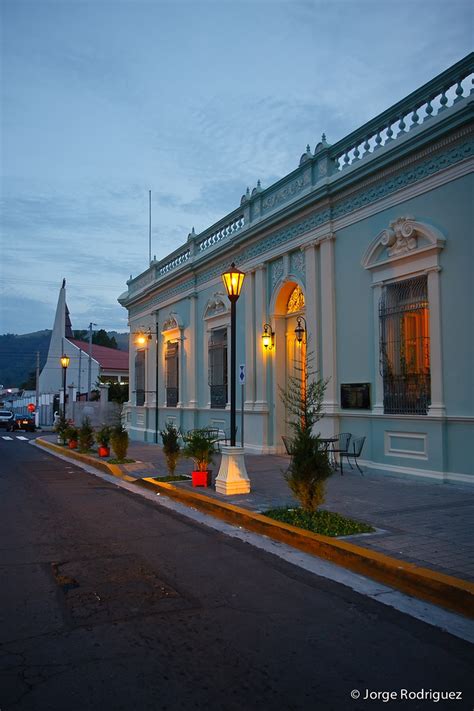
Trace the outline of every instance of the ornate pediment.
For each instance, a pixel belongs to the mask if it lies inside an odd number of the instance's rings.
[[[204,313],[204,319],[208,319],[213,317],[227,313],[229,310],[228,302],[227,298],[225,294],[220,292],[216,292],[208,301],[205,308]]]
[[[389,223],[389,227],[380,232],[368,248],[362,260],[362,266],[367,269],[371,269],[388,262],[405,258],[410,255],[430,251],[434,248],[438,251],[444,247],[445,239],[436,227],[417,221],[414,217],[407,216],[397,218]]]
[[[176,312],[170,312],[169,316],[163,324],[162,328],[162,332],[174,330],[181,328],[182,326],[181,320]]]

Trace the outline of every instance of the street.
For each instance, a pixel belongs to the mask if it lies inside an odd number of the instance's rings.
[[[407,708],[473,709],[472,647],[469,643],[246,544],[199,524],[94,476],[29,444],[34,435],[18,433],[24,439],[0,437],[0,637],[0,711],[148,710],[202,709],[211,710],[320,709],[351,710]],[[459,692],[449,699],[432,694]]]

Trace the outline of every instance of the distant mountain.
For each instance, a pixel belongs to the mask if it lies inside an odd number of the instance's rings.
[[[11,387],[19,387],[27,380],[29,375],[36,369],[36,353],[40,353],[40,370],[45,365],[51,336],[51,330],[43,330],[26,334],[8,334],[0,335],[0,384],[6,388]],[[114,336],[120,350],[128,350],[129,334],[109,331],[109,337]]]

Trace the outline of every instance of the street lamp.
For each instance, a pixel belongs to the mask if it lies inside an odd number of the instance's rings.
[[[70,363],[70,357],[65,354],[63,354],[60,359],[61,366],[63,370],[63,418],[65,421],[66,415],[66,377],[67,369]]]
[[[230,427],[230,446],[222,446],[221,451],[222,456],[219,472],[215,482],[216,492],[226,495],[246,494],[250,492],[250,483],[245,466],[244,447],[236,447],[236,303],[240,295],[245,276],[244,272],[237,269],[233,262],[230,269],[221,275],[231,306],[231,381],[230,404],[231,408]]]
[[[238,270],[233,262],[229,270],[222,274],[222,279],[227,292],[227,295],[231,303],[231,389],[230,398],[231,410],[230,433],[230,446],[235,447],[236,439],[236,303],[240,295],[245,276],[244,272]]]

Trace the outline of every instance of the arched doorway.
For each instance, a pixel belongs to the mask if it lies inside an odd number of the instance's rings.
[[[281,286],[274,303],[273,314],[276,342],[274,384],[274,419],[273,426],[275,451],[284,452],[282,436],[291,436],[291,428],[288,423],[291,418],[281,398],[280,388],[286,388],[290,378],[303,379],[306,347],[306,338],[299,342],[295,332],[299,318],[305,316],[305,296],[302,288],[296,281],[288,281]]]

